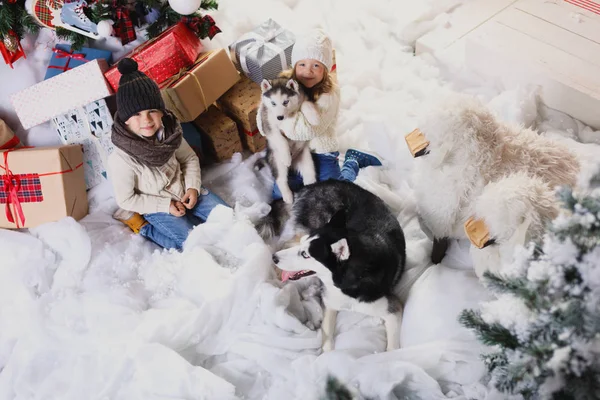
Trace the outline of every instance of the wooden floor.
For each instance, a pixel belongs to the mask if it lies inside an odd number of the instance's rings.
[[[580,0],[474,0],[457,9],[450,19],[449,27],[431,32],[416,43],[416,54],[459,51],[465,66],[471,71],[485,77],[496,78],[508,86],[533,84],[541,87],[541,98],[547,106],[564,112],[595,128],[600,130],[600,1]]]

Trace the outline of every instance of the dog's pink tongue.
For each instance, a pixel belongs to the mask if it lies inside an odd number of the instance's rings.
[[[282,271],[281,281],[284,282],[288,280],[288,279],[294,275],[294,272],[286,271]]]

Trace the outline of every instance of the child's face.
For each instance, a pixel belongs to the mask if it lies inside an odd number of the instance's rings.
[[[143,110],[129,118],[125,123],[130,131],[140,136],[149,137],[153,136],[162,126],[162,122],[163,112],[159,110]]]
[[[295,73],[297,78],[304,86],[308,88],[312,88],[323,80],[326,66],[319,61],[314,59],[304,59],[298,61],[295,66]]]

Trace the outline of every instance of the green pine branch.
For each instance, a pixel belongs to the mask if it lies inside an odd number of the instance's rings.
[[[86,45],[88,38],[75,32],[59,27],[56,28],[56,33],[59,38],[69,41],[71,44],[71,49],[75,51],[79,50]]]
[[[10,31],[14,32],[20,40],[26,32],[34,33],[38,31],[39,27],[31,16],[27,12],[24,6],[24,2],[19,2],[12,4],[8,4],[6,3],[0,7],[0,39],[6,37]]]
[[[487,270],[484,274],[485,281],[489,289],[495,293],[501,294],[502,293],[507,293],[512,294],[524,300],[528,308],[532,310],[536,310],[545,305],[543,301],[540,297],[538,291],[533,289],[528,288],[527,280],[523,278],[512,278],[512,279],[499,276],[488,271]]]
[[[506,348],[513,349],[517,348],[519,344],[518,338],[508,330],[498,323],[489,324],[485,322],[478,311],[470,310],[463,310],[459,317],[459,322],[468,328],[475,330],[478,337],[485,345],[501,345]]]
[[[328,375],[326,385],[326,389],[324,397],[321,398],[321,400],[353,400],[353,396],[347,387],[336,378],[332,375]]]
[[[217,0],[202,0],[200,8],[204,10],[217,10],[218,8],[218,4]]]

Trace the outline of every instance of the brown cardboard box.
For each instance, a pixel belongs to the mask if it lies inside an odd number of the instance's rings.
[[[37,226],[44,223],[56,221],[64,217],[70,216],[78,220],[87,215],[88,205],[83,166],[83,153],[80,145],[69,145],[65,146],[15,149],[0,152],[0,206],[9,210],[14,222],[10,222],[4,210],[0,213],[0,228],[28,228]],[[12,188],[7,186],[7,179],[6,174],[9,169],[12,173]]]
[[[213,105],[207,111],[194,120],[194,124],[200,129],[207,140],[202,142],[203,153],[209,157],[213,158],[217,161],[223,161],[231,158],[234,153],[243,151],[236,124],[233,120],[229,118]]]
[[[199,56],[194,65],[180,76],[176,76],[165,82],[161,93],[167,108],[173,112],[181,122],[189,122],[194,120],[240,79],[239,75],[224,48],[219,50],[203,53]]]
[[[19,139],[12,130],[4,121],[0,119],[0,150],[9,149],[15,147],[20,147],[21,143]]]
[[[263,150],[266,146],[266,138],[259,133],[256,120],[258,108],[261,100],[261,90],[259,85],[248,78],[244,76],[218,100],[218,104],[225,113],[236,122],[241,140],[245,148],[253,152],[257,152]]]

